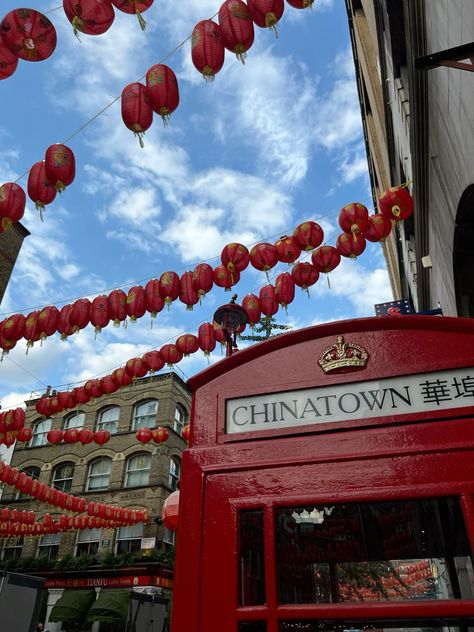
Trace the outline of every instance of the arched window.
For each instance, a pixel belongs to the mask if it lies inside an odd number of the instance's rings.
[[[141,550],[141,542],[143,535],[143,522],[132,526],[128,526],[120,527],[117,532],[116,551],[117,554],[137,551]]]
[[[33,427],[33,435],[29,445],[31,447],[38,447],[43,446],[48,444],[46,436],[51,428],[52,420],[49,418],[37,421]]]
[[[31,466],[24,468],[22,471],[27,475],[32,478],[36,480],[39,478],[40,474],[40,468],[36,466]],[[30,496],[27,494],[19,491],[16,497],[18,499],[22,499],[27,498]]]
[[[134,408],[132,429],[136,430],[143,427],[151,428],[155,427],[158,407],[158,400],[149,400],[138,404]]]
[[[51,559],[57,557],[59,551],[59,547],[61,539],[61,533],[54,534],[46,534],[42,535],[38,545],[37,552],[37,558],[46,557],[47,559]]]
[[[151,466],[151,454],[139,454],[128,459],[126,468],[125,487],[134,487],[148,485]]]
[[[68,462],[57,465],[54,469],[53,472],[53,477],[52,481],[53,487],[62,491],[67,492],[71,491],[73,480],[75,467],[74,463]]]
[[[112,459],[107,457],[102,457],[90,463],[87,481],[87,491],[108,489],[109,485],[112,463]]]
[[[2,554],[2,560],[4,560],[21,557],[22,550],[23,544],[23,537],[19,536],[10,536],[4,539],[4,544]]]
[[[74,413],[70,415],[65,418],[63,426],[63,430],[74,428],[83,428],[85,421],[85,413],[81,412],[77,412],[79,413]]]
[[[176,457],[171,457],[170,461],[169,474],[169,487],[173,490],[177,490],[177,483],[180,477],[180,471],[181,465],[180,460]]]
[[[461,197],[457,211],[454,232],[453,255],[453,270],[455,289],[458,316],[474,318],[474,275],[471,273],[474,268],[474,183],[466,189]]]
[[[102,430],[106,430],[113,434],[117,432],[118,428],[118,424],[120,412],[120,406],[111,406],[110,407],[103,409],[99,414],[96,426],[96,431]]]
[[[78,531],[76,546],[76,556],[87,555],[95,555],[98,551],[101,533],[101,529],[97,529],[82,529]]]
[[[174,425],[174,429],[177,433],[181,435],[183,427],[184,427],[186,419],[186,411],[181,404],[177,404],[175,410]]]

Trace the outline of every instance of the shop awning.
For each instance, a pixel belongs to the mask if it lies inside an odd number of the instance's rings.
[[[125,624],[127,619],[129,604],[129,590],[101,590],[97,599],[90,609],[87,618],[88,623],[96,621],[110,623]]]
[[[64,590],[63,594],[53,607],[49,619],[52,622],[61,622],[84,623],[91,606],[96,601],[96,594],[95,590],[74,590]]]

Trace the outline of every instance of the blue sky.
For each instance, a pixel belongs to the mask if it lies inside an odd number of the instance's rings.
[[[213,83],[206,83],[191,63],[189,41],[166,61],[178,75],[181,103],[166,129],[156,115],[152,128],[146,133],[144,150],[122,123],[119,101],[67,143],[76,155],[77,180],[46,209],[44,224],[30,202],[23,222],[31,233],[24,244],[0,312],[25,311],[48,304],[61,305],[73,298],[133,285],[168,270],[185,271],[204,259],[217,266],[222,246],[235,240],[250,245],[258,241],[274,241],[304,220],[320,218],[327,243],[334,245],[340,231],[336,223],[339,208],[356,200],[372,207],[344,2],[337,0],[316,0],[313,10],[298,11],[286,4],[277,40],[271,31],[256,28],[256,39],[244,66],[226,51],[226,64]],[[65,140],[119,94],[125,85],[137,80],[190,34],[195,24],[219,11],[219,0],[189,0],[181,3],[157,0],[145,14],[147,29],[143,34],[135,17],[116,11],[115,22],[104,36],[75,38],[61,7],[47,14],[58,30],[58,48],[48,60],[38,63],[21,62],[14,76],[0,83],[0,182],[13,181],[43,157],[48,145]],[[95,340],[92,327],[61,343],[57,335],[26,354],[23,340],[0,365],[0,396],[3,406],[17,405],[49,384],[57,387],[109,372],[132,357],[176,338],[182,332],[196,333],[200,323],[210,319],[218,305],[229,301],[229,294],[216,287],[191,313],[180,302],[160,314],[151,330],[149,316],[126,328],[107,328]],[[331,320],[373,315],[373,304],[392,299],[381,247],[372,243],[357,261],[345,261],[331,276],[331,289],[323,277],[311,291],[310,300],[300,289],[286,316],[281,310],[277,319],[296,328]],[[236,288],[240,301],[248,291],[256,292],[266,281],[264,274],[248,268]],[[187,376],[208,365],[200,353],[179,364]],[[29,0],[29,6],[46,12],[58,5]],[[15,0],[3,0],[4,13],[19,6]],[[218,350],[213,360],[222,359]]]

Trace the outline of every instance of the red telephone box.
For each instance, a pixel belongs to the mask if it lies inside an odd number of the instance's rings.
[[[191,442],[183,458],[172,628],[172,632],[320,632],[336,630],[469,630],[474,624],[474,578],[472,554],[474,543],[474,320],[404,315],[337,322],[284,334],[236,353],[190,379],[193,401]]]

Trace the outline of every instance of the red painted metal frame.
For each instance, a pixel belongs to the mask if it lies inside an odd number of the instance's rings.
[[[266,619],[269,632],[278,632],[278,619],[352,619],[462,616],[474,614],[474,601],[401,602],[283,606],[277,603],[273,507],[299,504],[459,496],[471,544],[474,550],[474,407],[396,417],[277,430],[227,437],[224,426],[226,398],[364,381],[388,377],[474,366],[474,320],[416,316],[402,316],[338,322],[285,334],[242,351],[210,367],[190,380],[193,396],[190,448],[183,454],[180,513],[173,608],[172,632],[237,632],[238,620]],[[265,554],[267,602],[265,606],[238,608],[238,513],[241,508],[263,507],[265,522]],[[324,375],[316,363],[320,353],[340,335],[366,348],[371,356],[365,370],[339,375]]]

